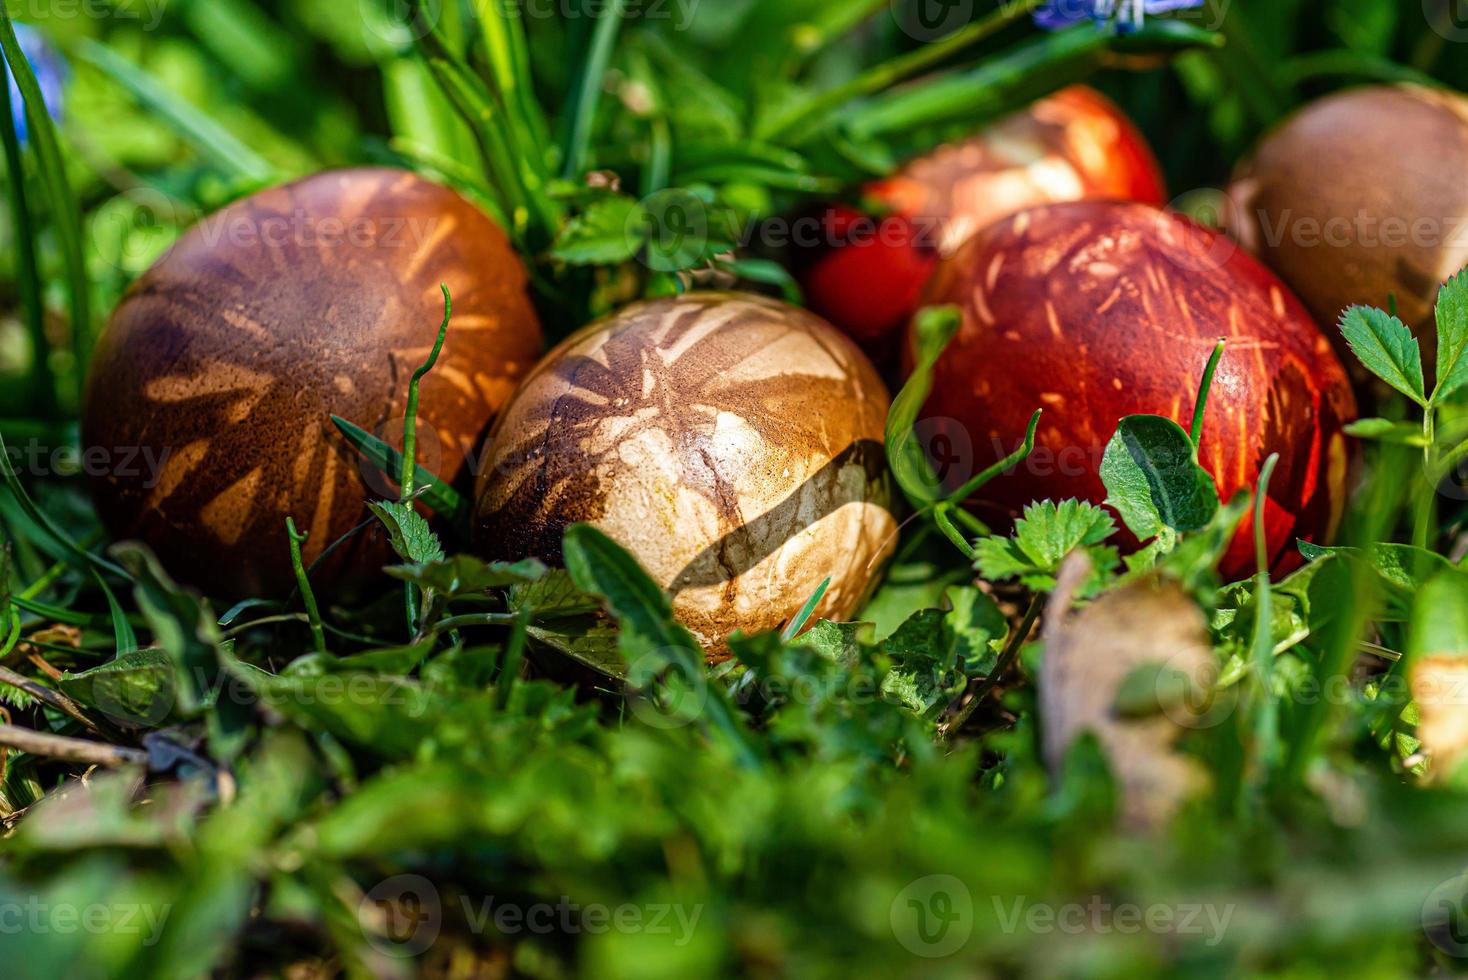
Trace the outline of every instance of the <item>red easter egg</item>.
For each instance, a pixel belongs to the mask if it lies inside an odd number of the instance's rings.
[[[837,205],[828,213],[820,246],[803,259],[802,281],[809,306],[880,357],[910,319],[921,291],[940,257],[952,254],[971,234],[1017,211],[1045,203],[1099,199],[1135,200],[1160,205],[1167,201],[1164,180],[1151,150],[1138,130],[1111,101],[1087,86],[1072,86],[1039,101],[965,141],[941,147],[913,161],[891,178],[868,186],[865,195],[889,214],[862,222],[860,213]]]
[[[924,431],[972,451],[964,468],[975,473],[1013,450],[1035,408],[1045,409],[1032,456],[1014,471],[983,487],[969,505],[999,529],[1032,500],[1074,497],[1100,504],[1107,497],[1098,466],[1121,417],[1155,413],[1189,426],[1201,375],[1218,338],[1228,338],[1206,409],[1198,457],[1224,499],[1254,487],[1268,455],[1281,455],[1267,494],[1265,539],[1276,571],[1297,565],[1296,538],[1323,542],[1331,537],[1343,510],[1350,457],[1343,426],[1355,417],[1354,397],[1333,347],[1297,299],[1273,274],[1229,239],[1176,214],[1133,202],[1077,202],[1030,209],[989,227],[942,264],[925,293],[923,304],[955,303],[964,311],[961,329],[937,366]],[[1223,563],[1224,574],[1240,578],[1253,570],[1252,522],[1246,521]]]

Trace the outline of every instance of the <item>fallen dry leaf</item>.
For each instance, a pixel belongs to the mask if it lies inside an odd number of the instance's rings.
[[[1052,774],[1057,774],[1072,743],[1088,730],[1096,735],[1123,793],[1123,822],[1137,830],[1158,825],[1203,783],[1202,771],[1194,761],[1178,755],[1173,748],[1188,722],[1199,715],[1191,698],[1162,703],[1165,708],[1139,716],[1118,711],[1117,701],[1125,680],[1139,668],[1152,663],[1187,682],[1193,692],[1210,690],[1217,669],[1201,610],[1177,585],[1154,580],[1135,583],[1106,593],[1077,612],[1070,612],[1073,599],[1092,571],[1090,560],[1078,551],[1065,560],[1046,612],[1043,634],[1044,654],[1039,673],[1039,701],[1042,714],[1044,754]]]
[[[1409,677],[1412,696],[1419,708],[1417,736],[1432,760],[1430,778],[1445,779],[1468,755],[1468,660],[1459,655],[1437,655],[1418,658],[1411,666]]]

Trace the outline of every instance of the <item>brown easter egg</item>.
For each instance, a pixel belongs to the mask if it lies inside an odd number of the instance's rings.
[[[562,531],[573,522],[590,522],[627,549],[672,596],[675,615],[719,658],[725,638],[738,629],[750,635],[779,628],[794,616],[828,576],[832,581],[813,617],[844,620],[854,614],[896,539],[882,437],[889,397],[871,365],[854,345],[828,324],[804,310],[751,294],[696,293],[638,304],[581,330],[552,351],[529,376],[496,423],[477,491],[476,530],[480,548],[491,557],[560,559]]]
[[[1468,263],[1468,97],[1447,90],[1401,85],[1351,89],[1319,99],[1294,114],[1264,139],[1238,172],[1228,192],[1233,206],[1225,216],[1226,228],[1263,259],[1298,293],[1320,322],[1333,325],[1346,308],[1357,303],[1386,308],[1394,295],[1400,317],[1415,328],[1430,323],[1438,286]]]
[[[1032,500],[1074,497],[1100,504],[1107,494],[1098,472],[1102,455],[1122,416],[1156,413],[1189,427],[1201,375],[1218,338],[1229,339],[1207,402],[1199,455],[1223,499],[1254,487],[1268,455],[1280,453],[1265,507],[1267,551],[1279,569],[1296,563],[1295,539],[1329,539],[1343,511],[1349,454],[1342,428],[1356,413],[1347,378],[1326,337],[1284,285],[1232,241],[1173,213],[1140,204],[1085,201],[1026,210],[977,234],[935,274],[924,302],[958,304],[964,312],[960,331],[938,364],[924,425],[948,447],[964,447],[974,473],[1013,450],[1035,408],[1045,409],[1034,452],[1017,470],[983,487],[970,506],[1000,527]],[[1246,522],[1224,562],[1225,574],[1239,577],[1252,571],[1252,526]]]
[[[448,482],[462,474],[494,415],[543,349],[540,329],[526,290],[527,272],[501,228],[457,193],[402,170],[360,169],[324,173],[250,196],[197,223],[132,287],[114,312],[90,365],[82,431],[85,446],[115,462],[93,473],[97,510],[114,536],[147,542],[178,579],[224,597],[284,595],[294,588],[285,525],[288,516],[310,536],[303,549],[307,564],[369,515],[364,502],[396,493],[338,434],[329,416],[336,414],[399,446],[409,378],[430,352],[443,315],[442,282],[452,292],[453,318],[438,366],[422,381],[419,414],[419,462]],[[381,534],[371,530],[334,552],[318,572],[325,588],[370,574],[392,557]]]

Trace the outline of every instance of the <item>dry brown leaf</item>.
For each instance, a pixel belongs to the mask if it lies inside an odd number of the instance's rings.
[[[1122,791],[1124,823],[1138,830],[1158,825],[1203,783],[1202,769],[1193,761],[1175,753],[1174,746],[1187,724],[1198,716],[1194,707],[1180,703],[1141,718],[1121,715],[1115,706],[1124,681],[1138,668],[1153,662],[1187,679],[1193,691],[1208,690],[1217,672],[1202,612],[1178,585],[1154,580],[1137,582],[1106,593],[1077,612],[1069,612],[1073,599],[1092,571],[1089,558],[1077,551],[1064,561],[1047,611],[1042,635],[1045,649],[1038,677],[1045,759],[1053,775],[1058,773],[1073,742],[1088,731],[1096,735]]]
[[[1422,747],[1432,760],[1430,778],[1446,778],[1468,755],[1468,659],[1458,655],[1423,656],[1413,662],[1409,674],[1411,693],[1419,708],[1417,735]]]

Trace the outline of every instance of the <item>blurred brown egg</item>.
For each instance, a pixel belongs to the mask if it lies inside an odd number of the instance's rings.
[[[916,307],[917,297],[939,259],[954,252],[967,238],[993,222],[1025,208],[1047,203],[1096,199],[1131,200],[1160,205],[1167,201],[1164,179],[1149,145],[1129,119],[1109,99],[1087,86],[1072,86],[1038,101],[1025,110],[1002,119],[969,140],[941,147],[907,164],[897,175],[865,187],[866,196],[893,214],[865,229],[850,209],[835,208],[827,220],[825,247],[800,257],[802,282],[810,307],[880,356],[886,341],[899,335]]]
[[[1284,285],[1231,240],[1173,213],[1144,205],[1115,202],[1081,202],[1030,209],[987,228],[939,268],[924,303],[955,303],[964,310],[961,330],[939,361],[922,431],[950,446],[972,447],[968,469],[975,473],[1014,449],[1034,409],[1045,409],[1032,456],[1016,469],[982,488],[969,506],[1001,528],[1031,500],[1076,498],[1102,504],[1107,494],[1098,472],[1102,455],[1122,416],[1161,414],[1188,428],[1201,376],[1218,338],[1229,338],[1207,404],[1199,452],[1200,464],[1214,477],[1222,500],[1254,487],[1266,457],[1280,453],[1265,506],[1267,552],[1277,569],[1297,565],[1296,538],[1325,542],[1333,533],[1344,505],[1349,457],[1343,426],[1355,417],[1355,404],[1345,373],[1326,337]],[[1247,521],[1223,562],[1226,576],[1241,577],[1253,571],[1252,526]]]
[[[419,441],[421,463],[450,483],[462,473],[494,415],[543,349],[540,329],[526,290],[527,274],[505,233],[460,195],[402,170],[360,169],[325,173],[252,195],[200,221],[127,292],[100,341],[89,371],[82,431],[84,446],[114,462],[93,474],[97,509],[114,536],[147,542],[177,578],[220,596],[282,595],[294,588],[284,521],[290,516],[310,536],[303,549],[307,564],[368,516],[364,502],[396,492],[339,436],[329,417],[337,414],[399,446],[409,378],[432,348],[443,313],[442,282],[451,290],[454,314],[441,359],[421,385]],[[391,557],[381,534],[369,530],[333,553],[319,571],[326,589],[371,574]]]
[[[1269,264],[1300,296],[1322,324],[1334,324],[1349,305],[1364,304],[1386,308],[1392,295],[1403,320],[1416,328],[1430,321],[1438,286],[1468,262],[1468,98],[1451,91],[1403,85],[1351,89],[1319,99],[1297,112],[1267,137],[1239,169],[1230,188],[1231,212],[1224,215],[1227,229]]]
[[[896,539],[882,437],[889,397],[871,365],[855,346],[824,321],[795,307],[754,295],[711,292],[641,303],[581,330],[552,351],[527,379],[496,423],[477,491],[477,546],[491,557],[535,556],[557,563],[566,526],[588,521],[628,549],[672,596],[675,614],[718,659],[731,632],[753,634],[781,628],[830,576],[831,581],[814,618],[845,619],[855,613]]]

